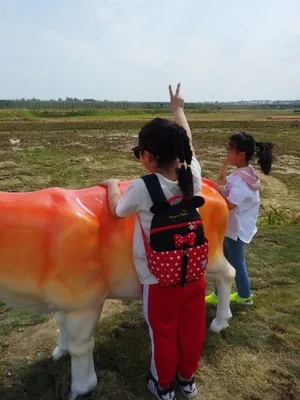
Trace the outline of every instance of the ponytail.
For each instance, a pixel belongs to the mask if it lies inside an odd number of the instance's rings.
[[[258,159],[258,163],[263,173],[267,175],[270,173],[273,160],[273,151],[272,153],[273,146],[271,143],[261,142],[256,142],[255,144],[256,148],[256,152],[255,154]]]
[[[178,150],[177,152],[179,160],[181,165],[178,171],[178,184],[183,194],[186,198],[190,198],[194,195],[194,191],[193,178],[191,169],[192,155],[192,151],[189,143],[189,139],[184,128],[180,127],[179,133],[179,137],[177,142],[178,146]]]
[[[251,134],[246,132],[239,132],[231,135],[229,142],[229,146],[239,152],[245,152],[246,161],[248,162],[252,159],[254,155],[258,158],[258,163],[263,173],[267,175],[270,173],[273,160],[273,154],[272,150],[273,148],[273,144],[265,142],[256,142]]]

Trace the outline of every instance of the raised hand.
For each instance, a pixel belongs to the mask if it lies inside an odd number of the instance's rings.
[[[184,107],[184,100],[182,96],[181,98],[180,92],[180,88],[181,84],[179,83],[178,83],[176,88],[175,95],[174,93],[171,85],[169,85],[169,90],[171,107],[172,113],[176,113],[178,111],[183,111]]]
[[[182,96],[181,98],[180,91],[180,83],[178,83],[176,88],[175,95],[174,93],[171,85],[169,85],[169,90],[171,107],[172,113],[174,117],[176,123],[182,126],[185,130],[188,137],[190,141],[190,144],[193,155],[195,154],[193,147],[192,140],[192,136],[190,128],[184,112],[184,100]]]

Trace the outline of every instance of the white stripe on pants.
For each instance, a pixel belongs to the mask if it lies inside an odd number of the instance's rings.
[[[149,289],[149,285],[144,284],[143,287],[143,307],[144,317],[148,325],[152,351],[151,360],[151,372],[154,378],[158,381],[158,376],[154,358],[154,348],[153,331],[149,322],[148,313],[148,303]]]

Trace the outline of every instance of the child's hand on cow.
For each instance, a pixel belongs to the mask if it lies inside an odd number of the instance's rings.
[[[99,186],[106,187],[107,191],[109,206],[111,213],[113,216],[118,217],[116,213],[116,209],[121,196],[121,194],[119,186],[120,181],[117,179],[109,179],[105,181],[100,183]]]
[[[109,188],[107,187],[112,187],[116,186],[115,187],[119,185],[120,181],[117,179],[109,179],[104,181],[100,183],[99,182],[99,186],[105,187]]]

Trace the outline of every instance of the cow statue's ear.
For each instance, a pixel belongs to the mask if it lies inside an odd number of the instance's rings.
[[[154,214],[166,212],[167,210],[170,206],[170,204],[166,202],[162,202],[164,203],[159,203],[155,204],[150,208],[150,212]]]
[[[202,207],[205,203],[205,199],[201,196],[193,196],[186,201],[185,206],[188,208],[192,209],[196,209]]]

